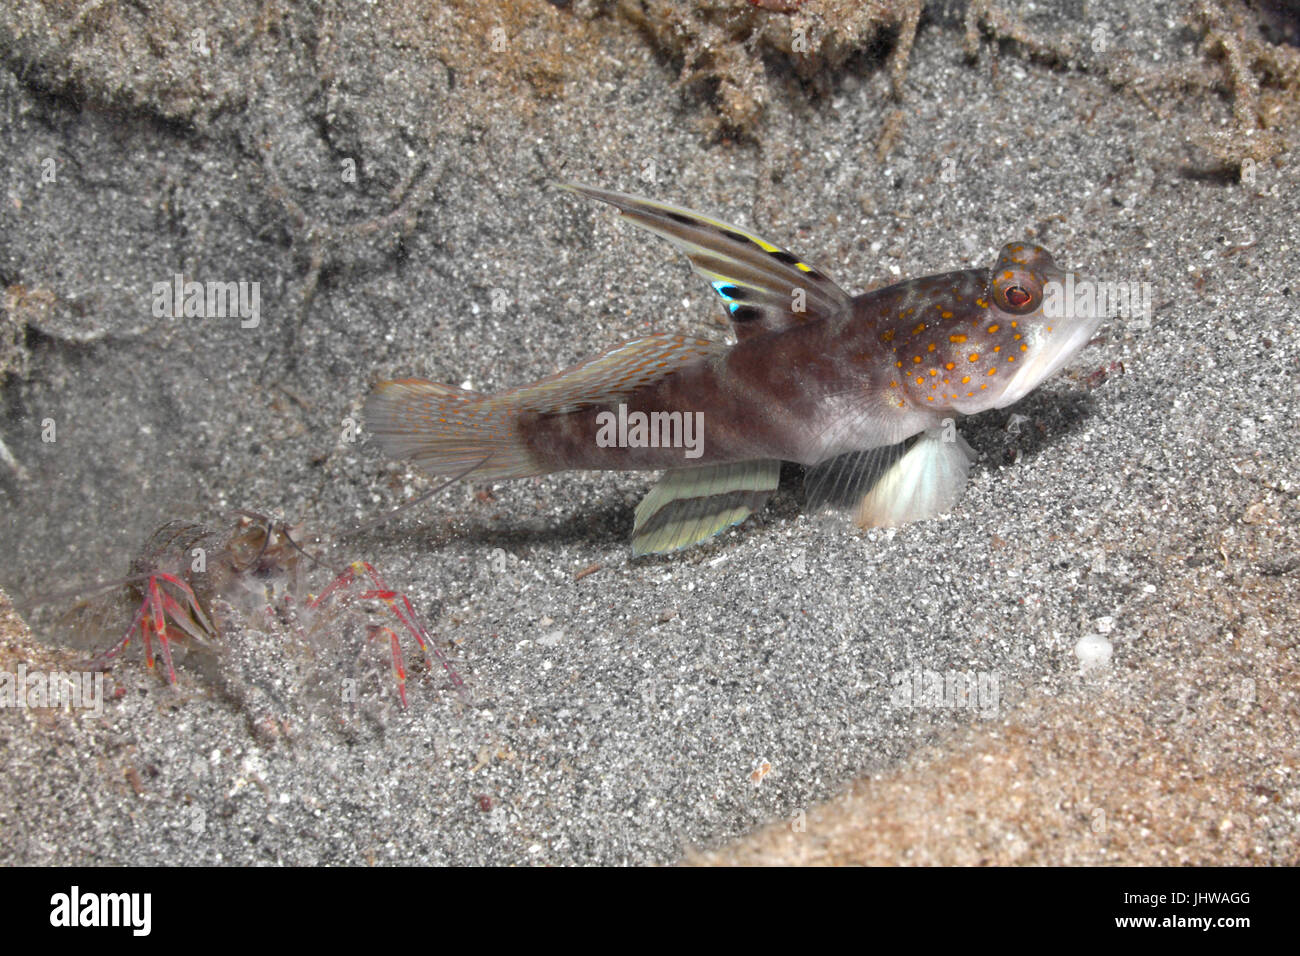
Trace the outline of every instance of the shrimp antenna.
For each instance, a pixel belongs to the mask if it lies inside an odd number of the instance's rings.
[[[49,593],[42,593],[22,602],[24,606],[31,608],[75,598],[86,598],[96,593],[115,588],[147,581],[150,576],[147,572],[122,577],[107,581],[93,582],[85,585]],[[15,600],[15,606],[19,601]]]
[[[367,522],[363,522],[341,533],[345,535],[353,535],[373,528],[390,520],[405,511],[425,501],[464,478],[487,462],[492,455],[488,454],[431,489],[407,501],[386,513]]]

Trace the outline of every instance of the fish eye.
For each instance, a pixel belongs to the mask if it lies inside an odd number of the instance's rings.
[[[1014,314],[1025,314],[1038,308],[1042,298],[1041,284],[1033,274],[1026,270],[1004,270],[995,275],[993,286],[994,300],[1001,310]]]
[[[1016,285],[1008,288],[1005,293],[1005,298],[1010,305],[1016,308],[1021,308],[1031,300],[1031,294],[1021,286]]]

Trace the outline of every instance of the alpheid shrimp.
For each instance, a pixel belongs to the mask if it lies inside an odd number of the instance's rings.
[[[357,559],[339,571],[298,544],[304,529],[249,511],[237,511],[234,526],[222,533],[192,522],[168,521],[151,534],[141,554],[132,563],[128,584],[136,608],[132,621],[116,642],[87,663],[88,668],[105,669],[127,648],[138,630],[144,645],[147,667],[154,667],[154,638],[167,670],[167,681],[177,683],[171,648],[172,641],[188,638],[201,646],[213,646],[221,639],[219,608],[227,605],[242,613],[246,620],[285,621],[304,642],[312,640],[325,622],[356,601],[381,601],[394,624],[367,623],[367,641],[382,637],[388,640],[393,678],[401,704],[406,707],[406,670],[399,631],[411,635],[431,667],[435,658],[459,690],[464,683],[434,643],[405,594],[391,588],[369,562]],[[316,595],[308,594],[302,603],[304,576],[317,566],[333,572],[333,579]]]

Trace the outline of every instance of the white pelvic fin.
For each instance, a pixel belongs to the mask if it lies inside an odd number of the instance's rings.
[[[949,511],[958,499],[966,484],[969,468],[976,454],[952,427],[938,427],[925,431],[907,452],[860,499],[854,509],[853,519],[861,527],[892,527],[928,518]]]

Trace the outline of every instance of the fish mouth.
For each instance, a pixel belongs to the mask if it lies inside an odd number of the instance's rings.
[[[1105,317],[1101,309],[1094,309],[1091,315],[1067,315],[1056,321],[1054,332],[1047,332],[1045,326],[1036,332],[1037,342],[1031,342],[1026,361],[1021,364],[994,408],[1003,408],[1015,403],[1070,362],[1089,342]],[[1076,273],[1075,282],[1084,281]]]

